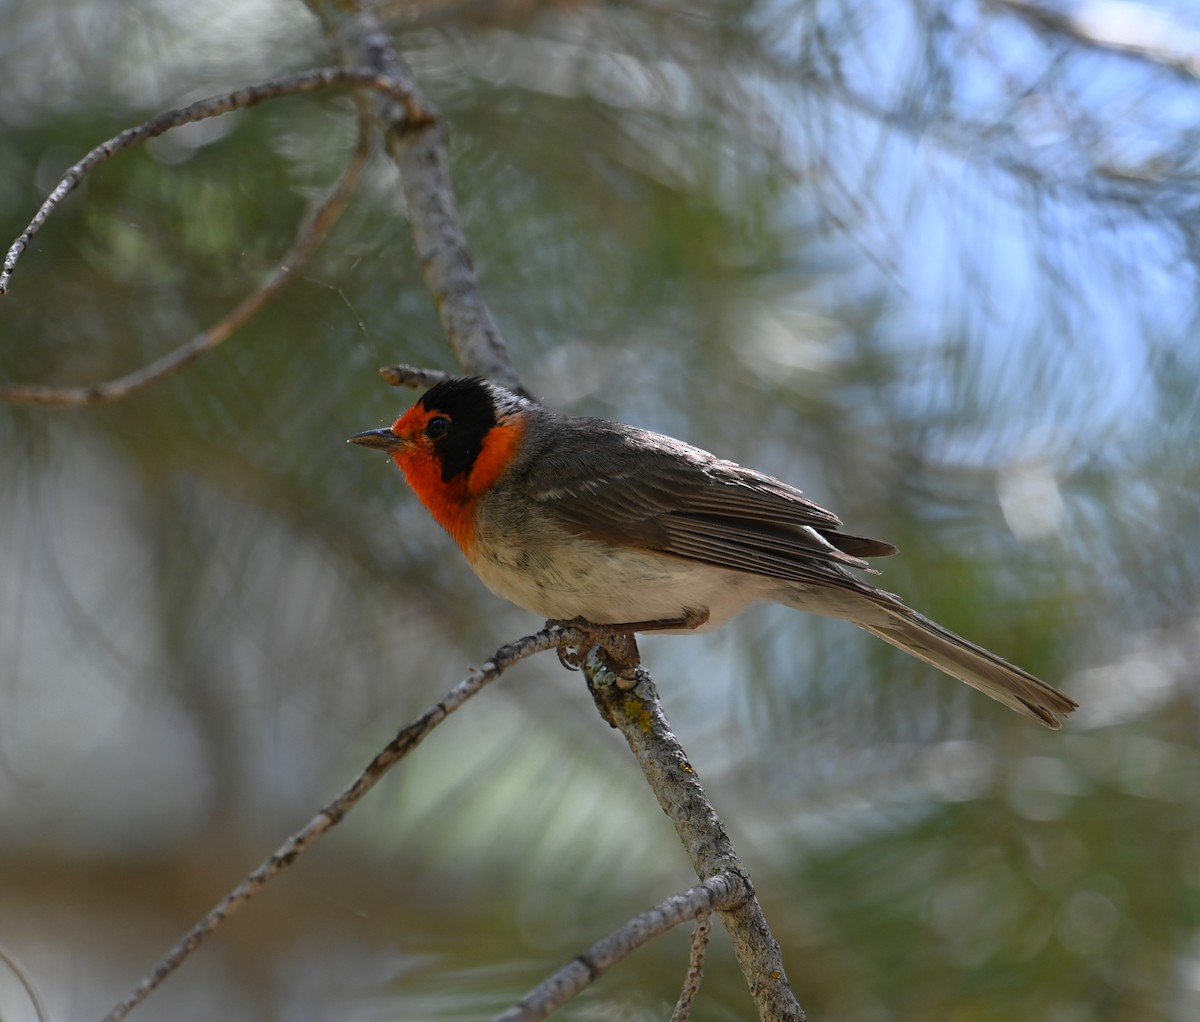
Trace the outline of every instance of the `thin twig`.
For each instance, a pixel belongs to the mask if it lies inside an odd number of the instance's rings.
[[[583,990],[613,966],[653,939],[690,919],[707,918],[713,910],[733,908],[750,896],[750,888],[742,876],[731,872],[724,872],[662,902],[653,908],[637,916],[580,954],[575,959],[521,998],[516,1004],[495,1018],[493,1022],[536,1022],[545,1018]]]
[[[113,1022],[123,1019],[190,956],[192,952],[273,878],[288,867],[322,835],[341,821],[346,814],[384,775],[389,769],[419,745],[432,730],[466,701],[516,663],[536,653],[586,640],[586,633],[568,627],[550,626],[537,633],[501,647],[487,663],[473,670],[438,702],[401,730],[346,789],[317,813],[307,825],[289,837],[266,859],[223,898],[182,937],[102,1021]]]
[[[596,706],[605,720],[620,730],[638,761],[664,812],[671,820],[698,876],[709,877],[728,870],[745,878],[746,873],[719,818],[684,750],[670,729],[651,676],[638,666],[634,686],[613,674],[594,656],[584,667]],[[787,980],[779,947],[766,922],[763,909],[752,892],[737,908],[719,910],[762,1022],[803,1022],[805,1016]]]
[[[32,238],[69,193],[75,189],[90,171],[116,154],[180,126],[257,105],[267,100],[329,88],[367,87],[385,94],[404,109],[410,124],[422,125],[431,121],[431,116],[419,102],[415,92],[406,88],[403,82],[367,68],[335,66],[310,70],[251,85],[228,93],[200,100],[186,107],[166,112],[136,126],[125,130],[96,147],[66,171],[26,228],[9,249],[0,274],[0,297],[6,293],[17,262]]]
[[[0,960],[15,976],[29,998],[34,1012],[38,1022],[50,1022],[51,1017],[36,987],[25,970],[10,953],[0,946]]]
[[[450,374],[440,370],[423,368],[404,364],[381,367],[379,371],[380,376],[390,385],[396,387],[407,387],[415,389],[427,389],[450,377]]]
[[[123,399],[190,364],[225,341],[280,292],[312,255],[337,222],[357,184],[369,154],[369,141],[366,124],[360,124],[359,136],[349,164],[324,201],[303,220],[291,247],[258,287],[217,323],[166,355],[130,373],[109,381],[82,386],[58,387],[39,385],[18,385],[0,386],[0,401],[62,407],[110,403]]]
[[[705,955],[711,931],[711,914],[703,914],[697,918],[690,949],[688,970],[681,993],[669,1022],[689,1022],[693,1003],[701,985]]]

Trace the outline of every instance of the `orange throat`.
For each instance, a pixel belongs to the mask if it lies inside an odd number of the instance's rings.
[[[470,469],[447,480],[443,479],[442,464],[431,445],[415,444],[393,455],[393,459],[418,497],[435,519],[452,537],[468,558],[472,558],[477,534],[475,516],[477,501],[500,477],[511,464],[525,431],[524,416],[514,416],[494,426],[483,438],[481,448]]]

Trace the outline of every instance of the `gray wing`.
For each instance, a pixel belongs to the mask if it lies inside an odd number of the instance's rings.
[[[887,556],[897,551],[890,543],[841,534],[839,518],[782,481],[728,462],[674,439],[606,421],[560,418],[553,439],[536,451],[525,469],[526,497],[562,524],[584,535],[619,545],[636,546],[700,562],[791,581],[836,584],[842,572],[829,570],[834,564],[866,568],[862,556]]]

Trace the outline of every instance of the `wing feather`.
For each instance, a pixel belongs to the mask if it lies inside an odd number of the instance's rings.
[[[839,533],[840,518],[786,483],[664,436],[604,421],[562,418],[526,468],[526,495],[559,523],[586,536],[621,545],[641,547],[714,565],[791,581],[842,586],[852,579],[840,567],[868,568],[861,556],[883,556],[896,551],[889,543]],[[562,440],[577,430],[586,432],[586,444]]]

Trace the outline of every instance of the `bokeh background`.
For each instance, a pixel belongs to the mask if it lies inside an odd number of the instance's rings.
[[[1085,1022],[1200,1019],[1200,500],[1197,314],[1200,22],[1190,1],[1024,7],[1015,0],[756,0],[616,3],[447,2],[385,4],[387,23],[452,130],[453,177],[481,279],[525,381],[553,407],[656,427],[796,483],[859,531],[900,545],[881,582],[936,618],[1060,685],[1083,705],[1062,734],[1045,731],[848,626],[765,606],[706,637],[643,642],[670,716],[755,880],[800,1000],[814,1019]],[[413,399],[375,376],[390,361],[453,368],[413,257],[393,165],[376,156],[347,214],[301,278],[247,328],[196,366],[118,405],[76,411],[0,406],[0,944],[37,986],[54,1020],[100,1017],[197,916],[344,785],[389,737],[496,647],[539,623],[489,595],[383,459],[346,446],[347,435],[386,423]],[[318,847],[241,914],[138,1011],[139,1020],[477,1019],[489,1016],[599,935],[693,879],[672,832],[618,737],[599,720],[581,681],[548,655],[521,665],[452,718]],[[291,99],[173,133],[101,167],[38,235],[0,306],[0,382],[85,383],[115,377],[177,346],[224,313],[284,252],[306,204],[335,178],[354,141],[353,105],[345,94]],[[0,9],[0,242],[16,236],[63,169],[101,139],[164,108],[333,58],[315,20],[299,1],[5,0]],[[674,934],[621,967],[561,1015],[563,1019],[664,1019],[685,969],[686,934]],[[751,1006],[719,930],[696,1019],[745,1019]],[[0,968],[0,1018],[34,1017],[16,979]]]

